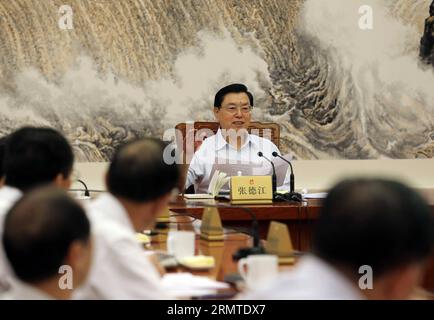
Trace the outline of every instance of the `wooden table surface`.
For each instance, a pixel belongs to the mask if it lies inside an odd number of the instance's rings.
[[[233,275],[238,273],[237,262],[233,260],[232,256],[238,249],[252,246],[252,241],[251,237],[245,234],[227,230],[222,246],[210,246],[208,242],[201,240],[197,233],[196,238],[195,255],[201,255],[212,256],[215,260],[215,267],[205,271],[194,271],[181,267],[168,269],[168,272],[191,272],[196,275],[205,276],[218,281],[225,281],[228,275]],[[185,216],[178,216],[176,217],[171,217],[170,230],[185,230],[194,231],[192,220]],[[232,285],[229,289],[219,290],[216,294],[201,298],[210,299],[229,299],[234,297],[239,293],[242,288]],[[427,291],[425,287],[417,289],[413,295],[413,299],[434,300],[434,295]],[[164,241],[159,243],[154,243],[147,249],[156,250],[167,251],[167,247]],[[294,265],[279,265],[279,272],[289,271]]]
[[[321,200],[316,199],[301,203],[293,203],[281,202],[265,205],[247,205],[255,214],[259,223],[259,230],[261,239],[265,239],[268,231],[270,221],[279,221],[287,224],[289,229],[290,235],[295,249],[304,252],[310,252],[314,224],[319,215],[321,207]],[[228,235],[228,240],[224,242],[226,249],[206,248],[202,245],[196,246],[202,250],[211,250],[209,255],[214,255],[217,261],[222,261],[223,265],[216,270],[216,279],[223,280],[221,276],[230,273],[236,272],[236,265],[231,262],[231,254],[240,247],[245,246],[249,240],[247,236],[244,240],[240,234],[234,238]],[[223,227],[250,232],[252,219],[250,214],[239,208],[233,208],[226,207],[218,209],[221,216]],[[185,200],[180,197],[168,207],[170,210],[181,216],[189,216],[195,219],[201,219],[202,214],[204,207],[201,202],[208,204],[226,206],[230,205],[230,201],[197,201]],[[429,291],[434,292],[434,254],[429,260],[427,266],[427,271],[423,283],[423,287]],[[434,189],[418,190],[426,199],[434,214]]]
[[[258,220],[296,220],[300,219],[305,220],[314,219],[318,218],[322,201],[321,199],[310,199],[302,203],[290,202],[274,202],[271,204],[236,206],[239,207],[249,207],[256,215]],[[197,218],[201,217],[204,206],[203,204],[230,206],[230,202],[227,200],[187,200],[180,196],[175,201],[171,203],[169,207],[171,211],[188,214]],[[222,221],[251,221],[250,215],[246,212],[237,208],[231,208],[223,207],[219,209]],[[421,189],[417,191],[426,199],[434,214],[434,189]]]
[[[196,233],[195,255],[202,255],[214,257],[215,263],[215,267],[211,269],[202,271],[192,270],[183,267],[179,267],[168,269],[168,272],[190,272],[196,275],[205,276],[218,281],[225,281],[228,275],[238,275],[237,261],[232,258],[233,254],[241,248],[252,247],[252,239],[249,235],[231,230],[225,229],[224,241],[218,246],[209,245],[211,243],[200,239],[200,235]],[[178,230],[195,231],[192,222],[195,220],[185,216],[170,217],[169,230]],[[219,290],[215,298],[230,298],[235,296],[241,290],[233,285],[227,290]],[[153,243],[146,248],[152,250],[163,251],[167,252],[167,246],[166,242],[161,242],[157,243]],[[283,265],[278,268],[282,271],[289,270],[291,266]]]

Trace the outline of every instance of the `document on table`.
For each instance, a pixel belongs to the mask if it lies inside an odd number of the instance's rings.
[[[177,298],[186,298],[214,294],[220,289],[226,289],[230,287],[227,283],[215,281],[203,276],[196,276],[190,273],[170,273],[165,275],[162,279],[162,284],[165,289],[173,296]]]
[[[302,198],[309,199],[321,199],[326,198],[327,194],[326,192],[321,192],[323,193],[308,193],[301,195],[304,197]]]

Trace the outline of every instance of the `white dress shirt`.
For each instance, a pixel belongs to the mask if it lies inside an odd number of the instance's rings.
[[[217,159],[224,159],[228,163],[248,163],[261,164],[267,160],[257,155],[260,150],[267,158],[271,159],[274,151],[280,153],[276,145],[270,140],[252,134],[248,134],[243,145],[239,150],[227,142],[223,136],[220,128],[216,134],[204,140],[202,144],[195,153],[190,164],[187,175],[186,188],[194,184],[196,193],[207,193],[208,188],[211,178],[212,168]]]
[[[18,199],[22,196],[22,192],[18,189],[13,187],[8,186],[4,186],[0,188],[0,239],[2,239],[4,228],[4,222],[6,215],[9,210]],[[3,246],[3,242],[0,240],[0,293],[9,287],[12,281],[13,275],[11,268],[6,256]]]
[[[37,288],[27,284],[21,281],[15,280],[12,289],[0,297],[1,300],[54,300],[54,298],[42,291]]]
[[[8,186],[4,186],[0,188],[0,227],[1,233],[3,230],[3,226],[4,218],[6,215],[8,211],[18,199],[22,196],[22,192],[18,189],[13,187]]]
[[[284,272],[260,288],[240,296],[241,299],[268,300],[359,300],[363,298],[357,287],[358,283],[351,283],[351,281],[330,265],[317,257],[310,255],[302,258],[294,268],[293,270]]]
[[[88,206],[87,212],[91,222],[94,245],[94,251],[92,264],[87,283],[81,288],[76,290],[75,299],[171,299],[162,287],[160,274],[150,260],[149,255],[136,239],[136,233],[125,209],[113,195],[107,193],[102,195]]]

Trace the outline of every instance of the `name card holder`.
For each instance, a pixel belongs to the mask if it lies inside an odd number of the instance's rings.
[[[169,223],[170,221],[170,212],[169,208],[167,208],[157,217],[156,222],[159,223]]]
[[[271,204],[273,200],[272,176],[232,176],[230,181],[231,185],[231,203],[236,205],[243,204]]]
[[[280,223],[275,221],[271,221],[269,228],[265,248],[266,253],[270,254],[277,255],[279,259],[279,264],[293,264],[295,261],[293,254],[293,247],[288,228],[286,224]]]
[[[169,229],[170,216],[170,212],[169,208],[167,208],[157,217],[156,222],[156,227],[154,228],[153,233],[150,237],[151,237],[151,242],[154,243],[165,243],[167,240]]]
[[[211,246],[223,246],[224,235],[224,231],[222,225],[220,216],[217,208],[205,208],[202,215],[202,222],[200,230],[200,237],[206,245]]]

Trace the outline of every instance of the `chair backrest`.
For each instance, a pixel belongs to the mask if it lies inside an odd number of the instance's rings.
[[[219,122],[212,122],[198,121],[200,122],[188,123],[180,123],[175,126],[176,132],[176,140],[178,148],[181,146],[185,154],[186,149],[187,135],[190,135],[194,142],[194,153],[199,148],[201,144],[206,138],[215,134],[219,128]],[[277,123],[263,122],[251,122],[248,128],[248,132],[271,140],[278,148],[280,141],[280,127]]]

